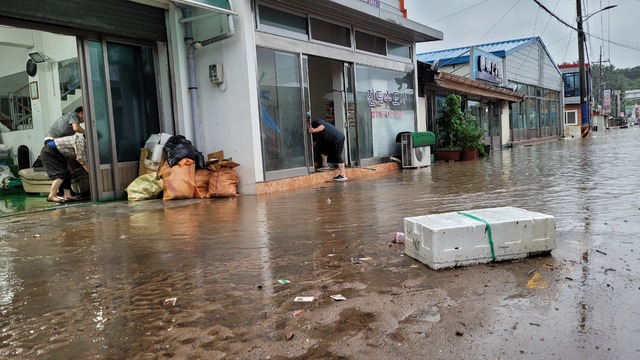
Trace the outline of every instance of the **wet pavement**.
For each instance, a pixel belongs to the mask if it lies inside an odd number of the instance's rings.
[[[33,359],[382,359],[640,359],[640,193],[639,128],[595,132],[591,139],[560,140],[494,152],[484,161],[441,163],[423,169],[270,195],[221,199],[90,204],[0,218],[0,358]],[[510,205],[555,216],[558,247],[548,256],[435,271],[404,254],[404,244],[393,243],[394,232],[403,230],[403,217]],[[315,296],[314,302],[293,302],[296,296]],[[329,298],[337,293],[347,298],[343,302]]]

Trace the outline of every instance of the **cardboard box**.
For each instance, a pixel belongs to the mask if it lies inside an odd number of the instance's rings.
[[[218,171],[221,167],[225,167],[234,168],[241,165],[234,162],[230,159],[225,159],[223,149],[215,152],[209,153],[207,156],[207,161],[205,165],[212,171]]]

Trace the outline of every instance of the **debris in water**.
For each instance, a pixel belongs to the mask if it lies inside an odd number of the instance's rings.
[[[347,299],[343,296],[339,294],[335,295],[332,295],[330,296],[333,300],[338,301],[342,301]]]
[[[601,254],[606,255],[607,255],[607,253],[596,249],[595,251]]]
[[[34,238],[39,238],[40,236],[40,234],[36,233],[31,236]]]
[[[394,235],[394,242],[399,243],[404,243],[405,239],[405,235],[403,232],[397,231]]]
[[[530,271],[529,270],[528,275],[532,275],[535,271],[536,273],[536,269],[534,269]]]
[[[177,298],[175,297],[173,298],[171,298],[165,299],[163,305],[169,305],[169,304],[173,306],[175,306],[175,305]]]
[[[293,338],[295,334],[292,332],[288,334],[286,338],[287,341],[290,341],[292,338],[293,340]]]
[[[293,315],[294,317],[303,315],[304,314],[304,310],[297,310],[293,312]]]
[[[294,298],[294,302],[313,302],[315,299],[315,297],[313,296],[299,296]]]

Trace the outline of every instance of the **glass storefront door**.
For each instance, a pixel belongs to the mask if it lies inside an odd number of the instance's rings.
[[[275,50],[257,47],[259,98],[262,146],[265,180],[270,180],[287,177],[304,175],[308,173],[305,146],[308,136],[306,136],[307,123],[305,111],[305,102],[303,98],[303,83],[301,77],[301,63],[299,55]]]
[[[150,47],[95,40],[87,41],[89,82],[91,93],[94,129],[97,143],[93,148],[99,160],[99,166],[93,167],[98,183],[98,200],[108,200],[126,197],[124,190],[138,175],[140,148],[144,146],[146,139],[152,134],[160,132],[159,112],[155,71],[154,52]]]

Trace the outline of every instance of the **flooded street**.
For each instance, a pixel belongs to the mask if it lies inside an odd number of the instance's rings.
[[[640,127],[594,132],[591,138],[554,141],[493,152],[486,161],[439,163],[424,169],[265,196],[241,196],[234,199],[122,202],[65,208],[4,218],[0,224],[0,358],[31,359],[579,359],[640,359],[640,159]],[[435,271],[404,254],[404,244],[393,243],[394,232],[403,230],[404,217],[502,206],[514,206],[555,216],[558,247],[548,256]],[[297,296],[314,296],[313,302],[293,302]],[[330,295],[344,295],[345,301],[333,300]]]

